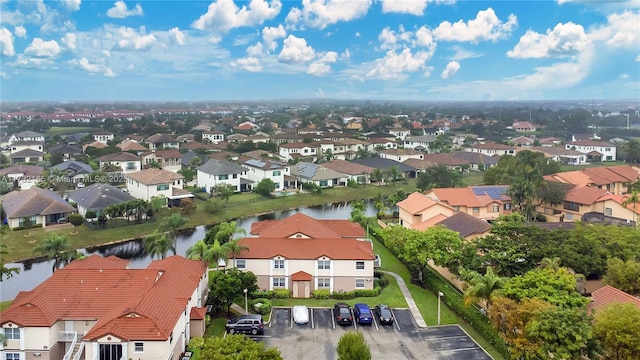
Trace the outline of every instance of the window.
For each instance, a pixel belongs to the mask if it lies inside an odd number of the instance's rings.
[[[330,269],[330,260],[318,260],[318,269]]]
[[[328,181],[326,180],[322,180],[319,182],[319,186],[324,187],[328,186]]]
[[[134,352],[143,352],[144,350],[144,346],[143,342],[135,342],[134,345]]]
[[[493,208],[493,212],[499,212],[499,207],[500,209],[499,205],[494,205]]]
[[[454,206],[453,209],[455,212],[459,212],[459,206]]]
[[[219,175],[219,180],[227,180],[229,178],[228,175]]]
[[[128,170],[132,170],[136,169],[136,165],[135,162],[128,162],[126,166],[127,171]]]
[[[283,278],[273,278],[273,287],[285,287],[285,278],[281,277]]]
[[[566,210],[577,211],[579,211],[579,204],[578,204],[574,202],[565,201],[564,204],[563,208]]]
[[[279,176],[281,175],[281,171],[273,171],[273,176]]]
[[[237,179],[238,175],[237,174],[233,174],[232,178],[235,179]]]
[[[4,331],[5,336],[7,340],[19,340],[20,338],[20,332],[19,328],[5,328]]]
[[[505,203],[503,207],[505,211],[506,210],[510,210],[511,208],[511,204],[509,203]]]
[[[170,335],[169,341],[171,345],[172,341],[173,343],[173,331]]]
[[[365,288],[365,279],[355,279],[355,287],[356,289],[360,289]]]
[[[318,278],[317,281],[317,287],[318,289],[323,288],[330,288],[330,279],[328,278]]]
[[[479,213],[479,207],[473,207],[473,213]]]
[[[573,220],[574,216],[573,214],[569,213],[566,214],[566,219],[569,220]]]
[[[274,269],[284,269],[285,267],[285,260],[274,260]]]
[[[356,261],[356,270],[364,270],[365,268],[365,266],[364,261]]]
[[[605,215],[610,216],[612,216],[612,209],[607,207],[606,209],[605,207]]]
[[[169,185],[167,184],[160,184],[158,185],[157,186],[157,191],[164,191],[169,190]]]
[[[246,269],[246,260],[242,259],[236,259],[236,268],[239,269]]]
[[[20,360],[20,354],[18,353],[6,353],[5,359],[8,360]]]

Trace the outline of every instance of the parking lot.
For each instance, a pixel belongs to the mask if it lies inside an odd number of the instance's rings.
[[[256,339],[265,343],[265,345],[279,348],[284,359],[319,359],[326,360],[337,359],[336,347],[340,337],[347,331],[361,331],[369,345],[374,359],[383,359],[388,360],[399,359],[486,360],[492,359],[457,325],[450,326],[430,327],[426,329],[418,329],[408,309],[393,309],[394,325],[380,325],[376,316],[372,325],[359,325],[354,322],[351,326],[341,326],[336,324],[332,308],[309,308],[309,323],[302,325],[295,324],[292,318],[292,308],[274,308],[270,323],[265,326],[265,335]]]

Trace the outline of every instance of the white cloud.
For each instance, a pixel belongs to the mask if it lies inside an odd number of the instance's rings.
[[[325,94],[323,89],[322,88],[318,88],[317,91],[314,92],[315,96],[321,98],[325,98]]]
[[[396,47],[397,39],[395,32],[388,27],[385,27],[381,32],[378,37],[378,39],[381,43],[380,48],[383,49],[392,49]]]
[[[540,34],[529,29],[520,39],[514,49],[507,52],[507,57],[518,58],[542,58],[557,57],[574,56],[581,52],[588,45],[589,40],[582,26],[569,22],[565,24],[559,23],[552,30],[548,29],[545,34]]]
[[[331,68],[329,64],[318,62],[314,62],[309,65],[309,66],[307,70],[307,73],[312,75],[319,76],[324,75],[331,72]]]
[[[5,72],[3,71],[0,71],[0,78],[6,79],[11,77]]]
[[[267,53],[264,48],[263,44],[259,42],[255,44],[248,47],[246,51],[249,56],[254,56],[254,57],[258,56],[262,56],[266,54]]]
[[[274,51],[277,47],[276,39],[283,38],[286,36],[286,31],[281,24],[277,27],[267,27],[263,28],[262,33],[263,40],[265,45],[270,51]]]
[[[231,29],[239,27],[260,25],[266,20],[272,19],[280,13],[282,5],[280,0],[273,0],[269,2],[265,0],[251,0],[248,6],[243,6],[239,9],[233,0],[218,0],[210,4],[206,13],[202,15],[190,25],[194,28],[201,30],[209,29],[225,33]]]
[[[608,23],[592,32],[590,35],[591,38],[598,41],[604,41],[608,46],[619,48],[627,48],[636,49],[640,43],[640,32],[638,26],[640,23],[640,13],[636,13],[629,11],[625,11],[622,13],[610,14],[607,19]]]
[[[22,26],[15,26],[14,29],[14,33],[16,37],[21,38],[26,38],[27,32],[27,30]]]
[[[185,36],[183,32],[177,27],[173,27],[175,28],[170,29],[168,33],[169,33],[170,41],[173,43],[180,45],[185,45]]]
[[[394,50],[389,50],[384,58],[376,60],[372,69],[367,72],[365,76],[369,78],[388,79],[400,79],[406,77],[406,73],[413,73],[427,70],[426,61],[431,58],[431,53],[424,51],[419,51],[413,54],[409,48],[404,48],[399,54]]]
[[[24,54],[27,55],[43,58],[48,58],[57,57],[62,51],[62,49],[56,41],[54,40],[45,41],[40,38],[34,38],[29,46],[24,50]]]
[[[105,49],[106,50],[102,50],[101,53],[103,55],[108,58],[112,57],[111,56],[111,52]]]
[[[455,23],[451,23],[447,21],[443,22],[432,32],[437,40],[470,42],[489,41],[496,41],[500,39],[506,38],[517,25],[517,17],[513,14],[509,14],[507,22],[502,22],[496,15],[492,7],[486,10],[482,10],[478,12],[475,19],[470,20],[465,23],[462,19]]]
[[[107,77],[116,77],[118,74],[114,72],[111,68],[106,68],[103,73],[104,76]]]
[[[630,76],[629,74],[623,73],[619,75],[618,78],[624,80],[628,79]]]
[[[76,42],[77,38],[75,34],[71,33],[66,33],[61,39],[61,43],[66,46],[66,48],[73,51],[76,50]]]
[[[82,59],[77,60],[73,59],[70,63],[77,66],[79,68],[90,73],[95,73],[102,72],[104,68],[103,64],[96,63],[92,63],[85,57],[80,58]]]
[[[11,31],[6,28],[2,27],[0,30],[0,50],[2,55],[7,56],[15,56],[14,41],[14,37]]]
[[[360,32],[356,32],[355,35],[355,37],[359,37],[357,38],[361,37],[361,33]]]
[[[446,67],[441,74],[442,79],[447,79],[455,75],[460,68],[460,63],[456,61],[450,61],[446,66]]]
[[[128,9],[126,3],[122,0],[118,0],[120,1],[115,2],[113,7],[107,10],[106,15],[112,18],[125,18],[131,16],[143,16],[143,10],[140,4],[136,4],[134,8]]]
[[[221,36],[213,35],[206,40],[211,44],[213,44],[215,45],[221,42],[222,41],[222,37]]]
[[[424,26],[423,26],[417,30],[415,34],[416,39],[415,41],[415,45],[425,47],[431,47],[435,45],[433,37],[431,30]]]
[[[346,60],[351,58],[351,53],[349,49],[348,48],[341,54],[340,55],[339,59],[342,60]]]
[[[330,25],[343,21],[346,22],[360,18],[366,14],[373,0],[358,0],[354,1],[334,0],[302,0],[302,9],[295,8],[291,9],[285,20],[288,28],[295,28],[298,23],[311,28],[323,29]]]
[[[382,4],[382,13],[404,13],[418,16],[422,16],[427,5],[428,0],[381,0]]]
[[[115,41],[113,49],[117,50],[128,51],[128,50],[143,51],[149,50],[157,41],[156,37],[151,34],[146,34],[145,26],[141,26],[138,31],[132,28],[123,26],[119,27],[105,26],[110,35],[107,35]]]
[[[81,1],[82,0],[62,0],[62,3],[68,10],[73,11],[77,11],[80,9]]]
[[[474,52],[456,45],[451,48],[455,51],[455,52],[453,56],[452,55],[451,60],[459,61],[472,58],[477,58],[481,56],[483,54]]]
[[[635,60],[639,62],[640,62],[640,55],[638,55]]]
[[[313,48],[309,46],[304,38],[299,38],[293,35],[289,35],[284,41],[282,50],[278,56],[278,61],[285,63],[301,63],[306,62],[312,60],[315,56],[315,52]]]
[[[255,57],[248,57],[244,58],[241,58],[233,62],[231,62],[231,66],[238,67],[240,67],[245,70],[251,72],[261,72],[263,68],[261,64],[260,59]]]
[[[53,67],[54,63],[50,58],[46,58],[26,57],[22,54],[19,54],[15,63],[16,66],[26,68],[30,68],[45,69]]]

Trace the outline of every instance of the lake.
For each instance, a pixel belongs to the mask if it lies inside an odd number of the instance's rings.
[[[21,268],[20,273],[7,280],[0,282],[0,302],[14,299],[19,292],[31,290],[52,275],[53,261],[45,260],[37,261],[29,260],[18,264],[7,264],[7,266],[16,266]],[[282,219],[299,212],[317,219],[350,219],[351,206],[347,203],[336,203],[274,212],[268,214],[237,219],[237,226],[245,230],[248,236],[252,222],[271,219]],[[82,249],[78,250],[84,254],[89,255],[97,254],[105,257],[112,255],[125,259],[131,260],[130,268],[145,268],[153,260],[145,254],[142,240],[136,240],[112,245]],[[176,251],[178,255],[185,256],[187,249],[200,240],[204,239],[208,228],[204,226],[198,226],[191,229],[187,229],[179,233],[176,240]],[[367,202],[366,216],[374,216],[376,212],[372,202]],[[237,233],[236,238],[244,236]]]

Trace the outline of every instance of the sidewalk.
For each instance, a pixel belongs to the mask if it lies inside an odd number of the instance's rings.
[[[422,316],[408,288],[402,277],[392,272],[384,271],[381,270],[380,272],[393,276],[397,281],[402,293],[403,294],[408,305],[410,311],[412,315],[416,322],[416,325],[420,328],[426,328],[427,325]]]

